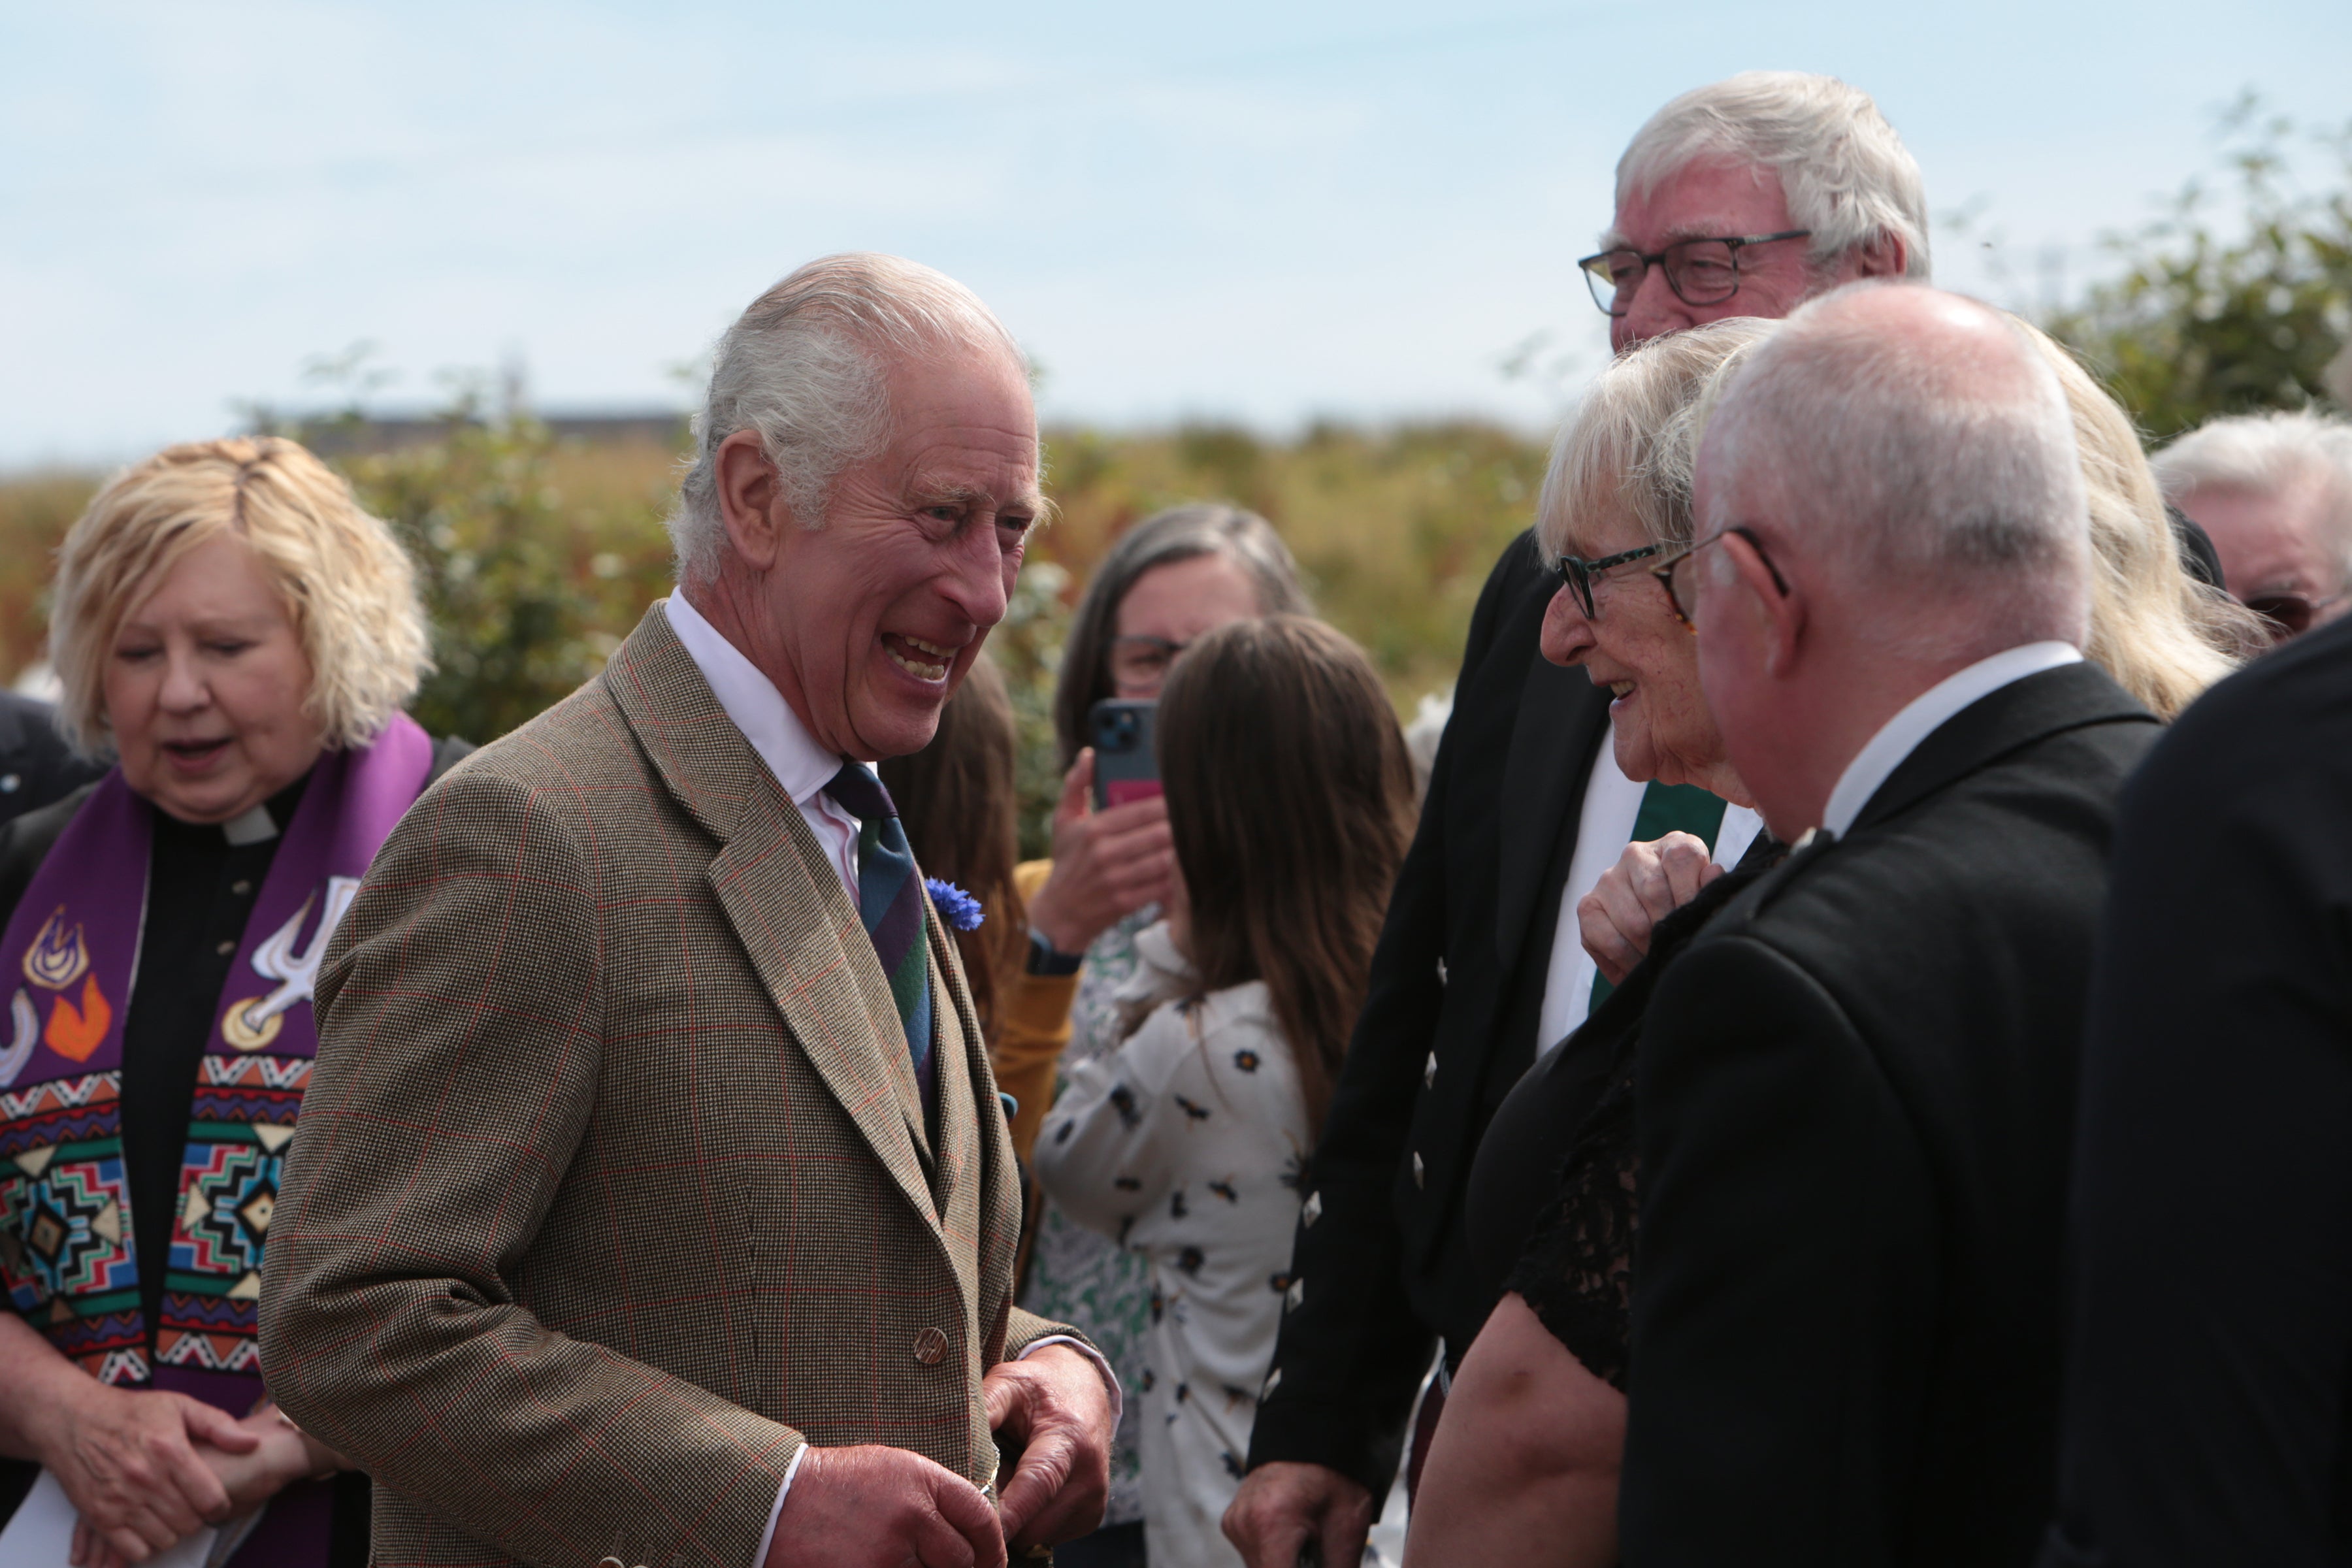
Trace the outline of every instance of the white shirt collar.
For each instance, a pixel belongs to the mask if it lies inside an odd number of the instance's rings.
[[[707,680],[722,709],[796,805],[816,802],[845,760],[818,744],[773,684],[744,654],[711,626],[681,593],[673,593],[664,604],[670,626]]]
[[[2031,675],[2083,660],[2079,650],[2062,641],[2042,641],[2010,648],[1961,669],[1915,698],[1883,726],[1845,767],[1824,807],[1822,826],[1837,837],[1846,834],[1870,799],[1917,746],[1952,717],[1988,694]]]

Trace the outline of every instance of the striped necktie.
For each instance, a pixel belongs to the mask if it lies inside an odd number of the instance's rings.
[[[1654,780],[1646,786],[1629,842],[1651,842],[1676,830],[1700,837],[1712,852],[1719,835],[1727,802],[1695,784],[1664,784]],[[1613,984],[1596,973],[1587,1016],[1598,1010],[1603,1001],[1613,990]]]
[[[904,830],[887,792],[874,773],[861,764],[847,762],[824,791],[859,821],[858,901],[861,921],[873,942],[904,1029],[914,1070],[928,1115],[936,1103],[936,1074],[932,1056],[932,1010],[923,906],[925,893]]]

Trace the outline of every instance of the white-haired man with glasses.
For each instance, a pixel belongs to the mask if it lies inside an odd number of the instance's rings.
[[[1469,1258],[1462,1220],[1465,1185],[1486,1121],[1528,1066],[1582,1023],[1597,970],[1580,942],[1575,907],[1633,839],[1686,826],[1715,844],[1699,791],[1654,799],[1614,764],[1609,695],[1580,670],[1546,662],[1538,634],[1568,580],[1544,568],[1529,532],[1507,548],[1482,593],[1417,836],[1393,894],[1365,1006],[1312,1163],[1292,1266],[1284,1280],[1291,1300],[1253,1433],[1249,1472],[1225,1522],[1251,1568],[1291,1568],[1310,1542],[1331,1564],[1358,1561],[1376,1504],[1395,1471],[1412,1401],[1435,1341],[1444,1348],[1438,1391],[1495,1302]],[[1927,277],[1927,216],[1918,167],[1867,94],[1834,79],[1795,72],[1749,72],[1682,95],[1637,132],[1618,166],[1615,212],[1598,254],[1580,262],[1619,352],[1654,337],[1728,316],[1782,317],[1812,296],[1856,279]],[[1435,1399],[1424,1403],[1417,1439],[1433,1429]],[[1596,1097],[1608,1064],[1590,1064]]]

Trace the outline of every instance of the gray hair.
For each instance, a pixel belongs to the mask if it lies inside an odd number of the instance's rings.
[[[1631,194],[1650,192],[1664,179],[1696,162],[1721,158],[1772,169],[1781,180],[1792,224],[1811,231],[1811,253],[1818,266],[1882,237],[1900,237],[1906,248],[1906,277],[1924,282],[1930,275],[1929,222],[1919,166],[1869,95],[1833,77],[1799,71],[1748,71],[1680,95],[1654,114],[1630,142],[1617,167],[1616,198],[1621,207]]]
[[[1852,307],[1866,293],[1915,287],[1866,280],[1834,290],[1802,307],[1748,358],[1712,412],[1706,437],[1712,471],[1758,475],[1807,536],[1807,548],[1842,575],[1910,584],[1972,578],[2000,583],[1974,632],[2084,640],[2090,556],[2088,506],[2069,405],[2058,378],[2039,350],[2006,316],[1953,295],[1930,296],[1979,316],[2009,342],[2006,362],[1937,353]],[[1739,523],[1726,485],[1710,491],[1707,523],[1717,529]],[[1890,614],[1913,613],[1890,601]]]
[[[1555,440],[1537,505],[1535,535],[1548,566],[1567,553],[1592,554],[1591,526],[1612,512],[1633,519],[1650,542],[1680,543],[1693,539],[1693,476],[1705,395],[1781,324],[1776,320],[1734,316],[1650,340],[1615,359],[1602,371]]]
[[[2352,423],[2307,410],[2221,416],[2179,437],[2154,456],[2151,466],[2167,500],[2176,504],[2199,489],[2231,489],[2272,496],[2307,495],[2318,500],[2329,551],[2352,576]]]
[[[845,467],[877,455],[888,443],[892,423],[886,377],[888,360],[961,348],[1005,353],[1016,366],[1024,363],[1011,333],[969,289],[930,268],[878,253],[844,253],[808,262],[766,291],[728,329],[717,346],[705,405],[694,421],[696,457],[681,482],[678,501],[667,521],[680,582],[706,580],[716,573],[727,540],[718,491],[718,451],[728,437],[743,429],[756,430],[796,518],[806,527],[821,527],[832,483]]]

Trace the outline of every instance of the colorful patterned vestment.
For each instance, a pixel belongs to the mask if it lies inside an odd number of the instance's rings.
[[[264,1396],[257,1341],[262,1253],[317,1045],[310,997],[320,959],[378,846],[421,792],[432,768],[432,742],[415,722],[399,715],[371,747],[327,753],[316,766],[263,879],[201,1058],[166,1258],[138,1258],[121,1137],[121,1099],[125,1026],[145,916],[154,809],[131,791],[119,768],[106,775],[56,840],[0,935],[0,987],[9,1016],[0,1050],[0,1282],[11,1307],[92,1375],[113,1386],[173,1389],[242,1416]],[[152,1365],[142,1305],[142,1268],[164,1271]]]

